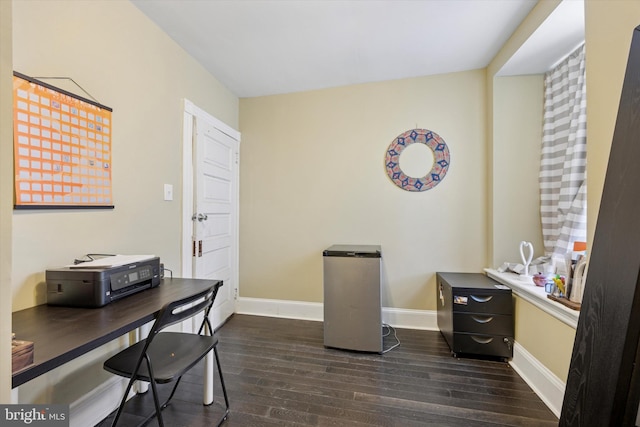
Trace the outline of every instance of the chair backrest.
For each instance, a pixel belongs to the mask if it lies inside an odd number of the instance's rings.
[[[149,333],[149,341],[159,332],[166,328],[196,315],[204,310],[204,318],[198,334],[200,334],[206,323],[209,329],[209,333],[213,334],[208,317],[221,283],[217,283],[210,288],[188,297],[168,303],[162,308]]]

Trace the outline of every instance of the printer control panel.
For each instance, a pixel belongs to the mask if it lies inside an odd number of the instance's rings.
[[[116,291],[143,282],[145,282],[152,279],[153,275],[153,270],[151,265],[140,265],[130,270],[112,274],[111,277],[111,290]]]

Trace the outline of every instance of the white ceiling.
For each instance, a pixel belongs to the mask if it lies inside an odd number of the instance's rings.
[[[130,0],[143,12],[238,97],[250,97],[470,70],[486,67],[512,33],[535,5],[536,0]],[[584,22],[582,0],[563,0],[568,11],[559,19],[547,19],[550,35],[536,34],[503,69],[501,74],[526,74],[543,72],[577,46],[576,33],[584,39]]]
[[[509,75],[538,74],[546,72],[572,52],[585,41],[584,16],[584,4],[582,0],[564,0],[542,24],[520,49],[503,67],[497,75]]]

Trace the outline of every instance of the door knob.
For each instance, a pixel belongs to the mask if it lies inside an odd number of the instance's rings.
[[[199,222],[206,221],[208,218],[209,217],[205,214],[200,213],[198,214],[194,214],[192,217],[192,221],[198,220]]]

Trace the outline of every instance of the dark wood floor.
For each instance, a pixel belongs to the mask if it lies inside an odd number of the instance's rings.
[[[402,343],[399,347],[382,355],[352,352],[323,348],[323,323],[242,315],[235,315],[218,331],[220,356],[231,407],[227,426],[424,426],[557,426],[558,420],[519,376],[505,362],[452,357],[446,343],[439,332],[399,329],[396,334]],[[209,407],[202,406],[202,368],[196,367],[183,380],[170,406],[163,411],[166,425],[171,427],[212,425],[221,413],[219,382],[216,378],[217,403]],[[150,392],[132,399],[128,404],[126,417],[120,425],[133,425],[138,415],[153,410]],[[385,338],[385,349],[396,343],[392,335]],[[157,425],[154,419],[149,425]]]

